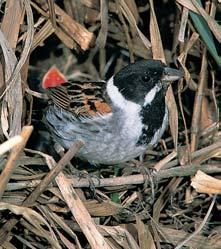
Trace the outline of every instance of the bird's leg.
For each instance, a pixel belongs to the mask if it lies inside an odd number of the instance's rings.
[[[156,171],[153,167],[148,167],[144,166],[144,161],[145,153],[142,153],[139,157],[139,162],[137,163],[138,171],[142,174],[143,174],[145,180],[144,184],[144,188],[147,188],[148,186],[149,185],[151,189],[152,201],[153,203],[155,199],[155,194],[156,182],[154,178]]]

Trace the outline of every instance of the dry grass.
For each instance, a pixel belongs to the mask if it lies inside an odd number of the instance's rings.
[[[219,74],[221,64],[219,56],[221,37],[221,29],[217,21],[221,16],[221,4],[208,0],[202,7],[197,0],[156,1],[149,0],[62,0],[58,1],[48,0],[0,0],[1,17],[0,44],[1,48],[0,81],[1,100],[0,159],[1,174],[0,179],[0,248],[128,248],[132,249],[175,248],[221,248],[220,220],[219,215],[220,207],[219,200],[215,194],[221,194],[220,175],[221,171],[220,162],[221,148],[218,111],[221,79]],[[186,76],[167,91],[167,102],[170,113],[170,127],[159,145],[147,154],[142,164],[137,160],[116,166],[98,168],[71,159],[82,145],[79,141],[65,153],[61,151],[53,157],[49,155],[43,143],[47,140],[39,125],[45,103],[45,96],[39,85],[43,74],[54,64],[70,79],[102,79],[107,78],[123,66],[140,58],[150,58],[159,59],[184,70]],[[80,168],[94,175],[90,178],[77,178],[75,168]],[[142,173],[143,168],[155,168],[154,174]],[[95,196],[90,189],[94,185]]]

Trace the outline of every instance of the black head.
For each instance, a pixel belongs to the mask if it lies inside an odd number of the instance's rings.
[[[118,89],[125,98],[130,101],[143,105],[145,98],[150,91],[157,85],[159,91],[161,90],[164,96],[168,86],[168,83],[165,82],[176,80],[182,77],[180,71],[174,69],[168,68],[165,64],[158,60],[141,60],[127,66],[119,71],[114,77],[114,85],[118,87]]]

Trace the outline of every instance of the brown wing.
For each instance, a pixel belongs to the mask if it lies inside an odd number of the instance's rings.
[[[54,104],[62,108],[71,112],[77,116],[93,116],[98,114],[98,113],[102,114],[111,113],[111,107],[107,102],[105,98],[105,82],[66,82],[59,86],[47,88],[48,92],[50,98]]]

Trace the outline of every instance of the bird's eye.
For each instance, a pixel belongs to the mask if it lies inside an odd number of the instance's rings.
[[[143,77],[142,75],[142,81],[145,82],[149,82],[150,81],[150,77],[148,75],[144,75]]]

